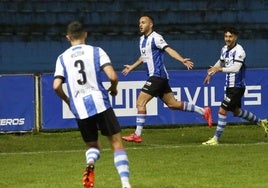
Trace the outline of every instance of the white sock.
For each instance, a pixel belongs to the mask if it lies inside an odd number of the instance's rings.
[[[91,148],[87,150],[85,154],[86,156],[86,162],[87,164],[92,163],[94,164],[99,158],[100,157],[100,153],[99,149],[95,148]]]
[[[137,136],[141,136],[143,128],[143,126],[136,126],[136,130],[135,133]]]
[[[183,112],[184,111],[191,112],[195,112],[201,115],[204,115],[204,108],[202,108],[193,104],[192,104],[188,102],[184,102]]]

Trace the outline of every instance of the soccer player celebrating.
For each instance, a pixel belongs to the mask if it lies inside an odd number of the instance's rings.
[[[83,178],[83,184],[85,188],[94,188],[94,164],[100,157],[100,144],[98,141],[98,130],[100,130],[101,134],[107,136],[114,153],[114,163],[121,180],[122,188],[131,188],[129,181],[129,164],[127,154],[123,146],[120,133],[121,129],[110,103],[108,93],[113,96],[117,95],[117,89],[118,77],[112,66],[110,59],[103,49],[85,44],[87,33],[80,22],[74,21],[69,24],[67,30],[67,39],[70,43],[72,45],[57,58],[53,87],[58,96],[68,104],[72,112],[75,116],[83,139],[89,148],[85,153],[87,166]],[[102,84],[101,75],[102,70],[106,74],[111,84],[110,88],[107,91]],[[68,92],[68,97],[64,91],[62,85],[66,81]],[[109,187],[108,182],[106,187]]]
[[[241,45],[237,43],[238,31],[234,28],[226,28],[224,32],[224,40],[226,44],[221,51],[220,59],[216,62],[214,66],[207,70],[208,73],[204,81],[205,84],[208,84],[212,75],[218,72],[222,72],[226,73],[226,95],[222,102],[218,112],[218,122],[214,137],[205,142],[201,143],[204,145],[217,145],[218,141],[224,130],[226,126],[227,122],[226,120],[228,111],[232,112],[234,116],[239,117],[257,124],[262,126],[267,134],[268,132],[267,120],[262,120],[253,113],[243,109],[241,109],[241,98],[243,97],[245,90],[245,68],[246,70],[245,61],[246,53]]]
[[[138,96],[137,103],[137,108],[136,129],[135,133],[121,137],[126,141],[139,143],[143,141],[141,136],[143,127],[145,123],[146,115],[146,106],[149,101],[154,97],[159,97],[170,109],[174,110],[178,110],[191,112],[195,112],[203,116],[207,121],[209,126],[212,126],[212,117],[210,107],[202,108],[184,101],[180,101],[176,100],[169,85],[169,76],[164,64],[164,52],[166,52],[173,58],[182,63],[186,66],[188,70],[193,68],[193,62],[188,58],[184,58],[167,44],[163,37],[153,30],[153,26],[154,24],[153,19],[149,16],[142,16],[139,20],[139,28],[142,35],[140,38],[140,51],[141,55],[136,62],[131,65],[126,65],[122,72],[125,75],[143,63],[147,66],[147,72],[149,77]]]

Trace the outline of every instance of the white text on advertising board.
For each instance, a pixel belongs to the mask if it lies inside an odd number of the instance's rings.
[[[188,101],[189,103],[196,104],[202,106],[220,106],[221,102],[224,97],[224,93],[225,88],[212,86],[210,87],[197,87],[193,88],[185,87],[172,87],[172,90],[176,99],[179,100]],[[118,85],[118,94],[115,98],[110,96],[110,100],[115,112],[118,117],[136,116],[136,100],[141,89],[145,82],[146,81],[121,81]],[[262,99],[261,89],[261,85],[251,85],[246,87],[246,89],[243,100],[244,105],[261,105]],[[157,98],[153,98],[147,105],[147,115],[151,116],[158,115],[158,102]],[[62,103],[63,115],[63,119],[74,118],[73,114],[70,111],[68,106],[64,102]],[[111,84],[108,82],[103,82],[105,88],[108,88]],[[64,89],[66,92],[66,87],[64,84]]]

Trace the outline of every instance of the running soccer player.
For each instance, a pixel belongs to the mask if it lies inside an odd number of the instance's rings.
[[[222,102],[218,112],[218,122],[214,137],[205,142],[201,143],[204,145],[217,145],[220,138],[226,126],[227,122],[226,120],[228,111],[232,112],[234,116],[239,117],[262,126],[267,134],[268,132],[267,120],[262,120],[253,113],[243,109],[241,109],[241,100],[244,94],[246,86],[245,83],[245,73],[246,67],[245,62],[246,54],[242,46],[237,43],[238,35],[238,31],[234,28],[226,28],[224,32],[224,40],[226,44],[221,51],[220,59],[216,62],[214,66],[207,70],[208,73],[204,81],[205,84],[208,84],[212,75],[218,72],[222,72],[226,73],[226,95]]]
[[[168,73],[164,64],[164,52],[166,52],[173,58],[182,63],[186,66],[188,70],[193,68],[193,62],[188,58],[184,58],[177,52],[168,45],[161,35],[154,31],[153,30],[154,21],[150,16],[142,16],[139,20],[139,28],[142,35],[140,38],[140,51],[141,55],[136,62],[131,65],[126,65],[122,72],[125,75],[143,63],[147,66],[147,71],[149,77],[138,96],[137,103],[137,109],[136,128],[135,132],[127,136],[122,136],[123,140],[131,142],[135,142],[139,143],[143,141],[141,136],[146,117],[146,106],[149,101],[154,97],[158,97],[172,110],[178,110],[191,112],[195,112],[203,116],[207,121],[209,126],[212,126],[212,118],[211,111],[210,107],[202,108],[184,101],[179,101],[175,98],[169,85],[169,77]]]
[[[88,147],[87,151],[85,152],[86,160],[86,169],[83,178],[83,184],[85,188],[94,188],[94,167],[95,163],[100,157],[100,145],[98,139],[98,130],[100,130],[101,134],[108,137],[111,146],[114,152],[114,164],[120,177],[122,185],[122,188],[131,188],[129,181],[129,164],[127,154],[123,146],[121,136],[121,129],[110,103],[108,93],[113,96],[117,95],[117,89],[118,77],[112,66],[110,59],[103,49],[85,44],[87,33],[80,22],[74,21],[69,24],[67,28],[67,39],[70,43],[72,45],[57,58],[54,79],[53,87],[58,96],[68,104],[72,112],[75,116],[83,139]],[[101,75],[102,70],[106,74],[111,84],[110,88],[107,91],[102,84]],[[63,82],[66,82],[68,91],[68,97],[62,88]],[[109,187],[109,183],[107,181],[107,187]]]

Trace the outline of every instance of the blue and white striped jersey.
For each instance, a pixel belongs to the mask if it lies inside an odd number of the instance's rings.
[[[226,73],[226,87],[238,87],[242,88],[245,87],[245,71],[246,67],[245,66],[245,62],[246,54],[242,46],[238,44],[235,44],[237,45],[230,49],[228,49],[226,45],[222,48],[221,53],[220,60],[224,62],[224,67],[228,68],[229,67],[233,66],[235,61],[238,62],[242,63],[242,65],[240,69],[237,73]]]
[[[57,58],[55,72],[53,77],[64,77],[67,85],[68,94],[70,99],[70,109],[77,119],[84,119],[94,115],[102,112],[111,107],[108,95],[108,91],[104,87],[101,81],[101,76],[102,66],[106,65],[111,63],[110,59],[106,53],[101,48],[83,44],[70,47]]]
[[[155,76],[163,78],[169,79],[169,77],[166,68],[164,64],[164,48],[168,46],[168,45],[161,35],[155,32],[153,32],[148,36],[144,36],[144,35],[140,37],[140,50],[142,59],[144,64],[146,64],[148,76]]]

